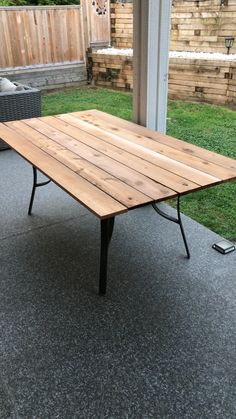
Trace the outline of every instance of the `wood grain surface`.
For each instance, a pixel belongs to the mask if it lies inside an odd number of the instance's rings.
[[[141,206],[178,196],[231,180],[236,179],[236,161],[177,139],[161,134],[135,124],[96,110],[89,110],[80,112],[8,122],[0,124],[0,135],[11,147],[53,181],[101,219],[111,217]]]

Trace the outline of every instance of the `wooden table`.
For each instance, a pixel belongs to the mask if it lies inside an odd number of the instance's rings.
[[[145,205],[152,204],[158,212],[180,225],[185,243],[188,256],[189,254],[180,216],[179,205],[179,199],[182,195],[234,179],[236,179],[236,161],[223,156],[132,123],[96,110],[91,110],[68,114],[35,118],[24,120],[0,123],[0,137],[28,161],[32,164],[34,171],[34,180],[29,212],[31,213],[36,187],[41,186],[46,183],[37,184],[37,168],[54,182],[101,219],[101,244],[99,292],[104,295],[106,289],[108,248],[112,234],[115,216]],[[174,197],[178,197],[178,218],[168,217],[157,208],[156,203]]]

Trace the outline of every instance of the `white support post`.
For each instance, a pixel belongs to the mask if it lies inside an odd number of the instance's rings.
[[[170,22],[171,16],[171,0],[149,0],[148,34],[148,55],[147,78],[147,127],[159,132],[166,133],[166,128],[167,105],[168,89],[168,77],[169,55]]]
[[[148,12],[149,0],[133,0],[134,16],[133,45],[133,80],[134,84],[133,89],[133,121],[141,125],[146,126],[147,98],[147,58],[148,30]]]

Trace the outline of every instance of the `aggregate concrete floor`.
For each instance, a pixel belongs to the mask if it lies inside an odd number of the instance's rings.
[[[114,419],[132,418],[137,419],[231,419],[236,418],[236,252],[223,256],[210,247],[219,237],[187,217],[183,217],[192,257],[187,261],[178,226],[161,218],[149,207],[117,217],[110,250],[108,291],[106,297],[98,297],[97,290],[99,259],[99,223],[96,218],[53,184],[37,190],[33,217],[26,216],[32,181],[31,167],[12,151],[0,152],[0,418],[37,419],[105,418]]]

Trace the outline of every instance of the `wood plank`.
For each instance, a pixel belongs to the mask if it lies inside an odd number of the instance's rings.
[[[105,120],[110,122],[116,128],[117,126],[124,129],[131,130],[135,134],[137,139],[139,139],[139,136],[143,136],[148,140],[152,140],[180,151],[190,156],[194,156],[205,161],[218,165],[227,170],[230,171],[229,178],[233,178],[236,174],[236,161],[230,158],[197,146],[175,138],[165,135],[159,133],[131,122],[122,119],[102,112],[97,110],[91,110],[89,111],[76,112],[76,115],[86,117],[90,115],[92,117],[96,116],[101,120]],[[148,146],[152,145],[147,142]]]
[[[48,10],[48,15],[47,13],[48,18],[49,34],[50,43],[51,55],[51,59],[53,63],[55,63],[59,62],[58,55],[58,50],[57,39],[55,36],[56,32],[55,23],[55,10]]]
[[[78,141],[85,144],[121,163],[127,166],[165,186],[178,192],[186,192],[190,189],[199,189],[200,186],[168,171],[148,162],[125,151],[93,136],[83,131],[78,128],[68,124],[59,124],[59,118],[45,117],[41,118],[28,120],[25,122],[56,141],[62,141],[67,147],[70,145],[74,146],[79,151],[79,145]],[[57,131],[50,129],[47,124],[52,125],[57,129]],[[41,121],[41,125],[39,127],[39,120]],[[58,132],[59,129],[61,133]]]
[[[89,161],[89,162],[113,175],[127,184],[151,197],[156,201],[166,199],[171,196],[175,196],[177,195],[176,191],[158,181],[158,177],[156,173],[156,182],[141,173],[121,162],[112,158],[114,153],[109,153],[107,147],[101,146],[99,148],[97,140],[94,144],[93,138],[72,127],[73,132],[73,136],[68,136],[68,125],[64,126],[63,121],[59,121],[53,117],[47,117],[47,124],[41,123],[41,127],[37,126],[37,129],[57,142],[75,153],[79,156]],[[54,125],[57,130],[57,134],[52,128]],[[115,157],[121,157],[118,152]],[[183,187],[186,191],[187,183]],[[31,118],[30,124],[34,123]],[[127,163],[127,158],[123,160]],[[60,124],[60,132],[59,129],[58,124]],[[63,128],[65,133],[63,135]]]
[[[153,199],[142,193],[115,177],[100,169],[84,159],[78,157],[78,155],[69,150],[65,149],[65,148],[29,126],[23,121],[17,121],[5,124],[9,126],[22,135],[24,135],[27,140],[47,153],[81,176],[100,189],[117,200],[118,201],[129,208],[136,207],[151,202]]]
[[[1,44],[0,53],[1,63],[1,67],[9,67],[13,66],[14,60],[12,48],[13,41],[11,37],[11,26],[9,20],[9,16],[7,12],[5,11],[1,11],[0,16],[0,39],[2,40]]]
[[[204,89],[211,88],[209,89],[214,89],[218,91],[221,90],[224,95],[226,94],[228,83],[227,79],[218,80],[218,82],[215,81],[207,78],[204,80],[201,79],[197,81],[196,81],[192,76],[190,81],[189,79],[186,75],[186,79],[180,75],[175,76],[172,74],[169,79],[169,85],[180,85],[181,87],[186,86],[201,87]]]
[[[101,139],[143,159],[169,171],[193,182],[201,186],[218,182],[220,179],[209,175],[205,173],[190,167],[184,164],[157,152],[156,150],[148,149],[147,139],[141,141],[139,138],[136,142],[136,138],[128,140],[126,136],[120,136],[114,133],[113,127],[109,132],[104,132],[107,128],[107,124],[103,119],[102,128],[98,127],[99,120],[95,119],[94,125],[90,123],[91,121],[91,117],[88,122],[77,118],[72,114],[61,115],[60,118],[66,122],[75,126]]]
[[[23,20],[24,11],[23,11],[16,13],[16,32],[18,41],[18,45],[17,46],[19,49],[21,56],[21,61],[24,67],[25,66],[27,65],[27,61],[25,43],[25,30]]]
[[[29,61],[29,64],[33,65],[31,64],[37,65],[38,63],[36,58],[37,56],[37,35],[35,25],[34,15],[34,11],[32,10],[28,10],[29,28],[29,41],[31,45],[31,57]]]
[[[81,143],[78,145],[76,141],[76,146],[70,143],[66,145],[68,149],[76,153],[77,157],[80,157],[92,163],[106,172],[121,180],[123,182],[150,197],[154,200],[158,201],[172,197],[176,196],[178,194],[176,192],[156,182],[155,182],[132,169],[116,161]],[[63,140],[58,142],[57,139],[57,143],[60,147],[60,144],[64,146]],[[10,126],[16,124],[13,122],[9,122],[8,125]]]
[[[222,73],[222,77],[216,77],[215,75],[211,74],[203,74],[199,75],[191,73],[191,81],[190,79],[190,75],[185,72],[179,71],[171,70],[171,72],[169,75],[169,82],[172,82],[172,80],[178,80],[183,83],[188,82],[188,81],[192,83],[202,83],[204,87],[207,83],[214,86],[215,84],[228,85],[229,83],[229,79],[227,79],[223,78],[223,74]]]
[[[173,144],[171,144],[171,147],[163,144],[148,142],[147,138],[143,136],[138,140],[144,144],[148,147],[152,147],[156,151],[162,153],[167,156],[173,159],[184,163],[188,166],[192,167],[215,177],[219,180],[224,180],[232,177],[232,172],[227,168],[222,167],[210,162],[205,159],[199,158],[173,148]],[[120,126],[108,123],[108,125],[104,119],[94,118],[90,116],[89,119],[84,114],[80,118],[91,122],[92,119],[94,119],[93,123],[104,128],[110,132],[114,132],[114,131],[120,135],[137,142],[137,137],[134,133],[129,130],[123,129]],[[161,138],[164,137],[167,137],[162,135]]]
[[[23,157],[37,168],[78,201],[100,218],[108,218],[112,216],[126,212],[127,208],[115,200],[69,169],[51,157],[28,141],[21,135],[5,124],[1,123],[0,126],[0,136],[14,149]]]

